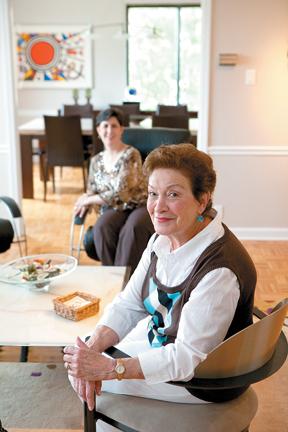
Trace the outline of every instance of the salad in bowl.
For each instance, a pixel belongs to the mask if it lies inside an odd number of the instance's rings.
[[[41,254],[39,255],[33,255],[17,259],[6,264],[0,267],[0,279],[2,282],[14,284],[21,284],[29,286],[36,289],[47,288],[51,282],[58,278],[70,273],[77,267],[77,261],[74,257],[62,254]]]

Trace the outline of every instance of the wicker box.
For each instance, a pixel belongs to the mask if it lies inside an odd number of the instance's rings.
[[[53,299],[54,309],[57,314],[71,320],[78,321],[83,319],[95,315],[99,311],[99,307],[100,299],[90,294],[82,292],[77,291],[70,294]]]

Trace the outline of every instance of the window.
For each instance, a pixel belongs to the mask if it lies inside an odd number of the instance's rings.
[[[198,111],[199,107],[200,67],[201,31],[201,10],[200,5],[187,6],[128,6],[128,31],[129,35],[128,46],[128,83],[130,87],[136,87],[143,110],[155,110],[158,103],[170,105],[181,104],[187,104],[189,109]]]

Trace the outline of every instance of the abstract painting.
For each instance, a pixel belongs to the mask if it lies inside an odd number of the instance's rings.
[[[16,28],[16,51],[17,79],[19,87],[42,87],[46,88],[57,87],[61,88],[65,87],[74,88],[92,88],[91,59],[91,48],[90,27],[80,27],[58,26],[53,25],[42,27],[22,26]]]

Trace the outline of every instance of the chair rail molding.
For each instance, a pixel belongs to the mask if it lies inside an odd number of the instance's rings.
[[[288,156],[288,146],[284,145],[282,146],[237,146],[233,147],[227,146],[210,146],[208,149],[208,153],[213,156],[234,156],[238,155],[249,156]]]

